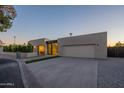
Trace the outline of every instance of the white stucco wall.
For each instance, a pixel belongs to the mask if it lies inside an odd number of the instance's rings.
[[[3,48],[0,48],[0,53],[3,53]]]
[[[15,52],[2,52],[0,53],[3,57],[4,59],[4,56],[10,58],[16,58],[17,57],[17,53]],[[31,53],[20,53],[21,55],[20,54],[21,58],[25,58],[38,56],[37,52],[33,52]]]
[[[85,35],[76,36],[61,38],[58,39],[59,50],[57,51],[59,51],[59,55],[62,56],[66,56],[63,49],[65,48],[63,47],[70,46],[79,46],[83,45],[81,46],[85,45],[83,46],[90,45],[94,45],[95,47],[94,59],[95,58],[107,58],[107,32],[99,32],[101,33],[97,33]],[[81,57],[80,53],[76,55],[75,53],[75,56],[80,57]],[[71,57],[72,49],[70,52],[68,49],[68,53],[70,53],[70,57]],[[79,51],[78,52],[80,52],[81,48],[77,50]],[[74,51],[76,52],[78,51]],[[82,56],[83,58],[83,55]]]

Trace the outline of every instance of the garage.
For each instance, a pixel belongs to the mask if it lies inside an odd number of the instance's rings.
[[[63,56],[74,57],[80,57],[91,58],[95,58],[95,45],[72,45],[70,46],[64,46],[63,49]]]
[[[91,58],[106,59],[107,57],[107,32],[99,32],[101,33],[96,33],[84,35],[75,36],[60,38],[57,40],[58,44],[58,54],[59,56],[70,57],[78,57],[87,58]]]

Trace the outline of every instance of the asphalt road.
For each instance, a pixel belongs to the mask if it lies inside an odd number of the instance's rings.
[[[24,86],[22,80],[20,71],[18,63],[16,61],[8,59],[0,59],[0,88],[23,88]]]

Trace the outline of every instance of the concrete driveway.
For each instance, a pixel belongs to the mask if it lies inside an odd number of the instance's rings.
[[[59,87],[62,88],[80,88],[92,88],[97,87],[97,61],[94,59],[86,59],[80,58],[58,57],[60,58],[55,58],[47,60],[41,61],[43,62],[38,62],[27,64],[26,65],[28,68],[33,74],[36,78],[40,84],[40,86],[39,87],[54,88],[54,87],[59,88]]]

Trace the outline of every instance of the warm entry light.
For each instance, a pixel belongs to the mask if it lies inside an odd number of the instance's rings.
[[[42,45],[40,45],[39,48],[39,54],[41,55],[45,55],[45,47]]]

